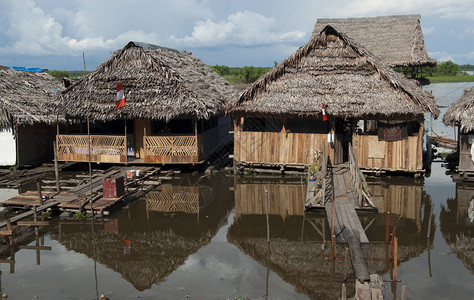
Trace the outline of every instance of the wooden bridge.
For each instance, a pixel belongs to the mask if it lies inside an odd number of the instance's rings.
[[[358,217],[356,210],[374,210],[373,206],[365,179],[357,164],[353,150],[349,143],[349,162],[344,164],[333,166],[328,162],[324,147],[323,152],[319,154],[309,169],[309,176],[310,180],[308,184],[306,201],[305,206],[307,209],[322,208],[326,209],[327,216],[331,229],[331,234],[334,252],[332,257],[335,257],[335,243],[348,243],[355,275],[358,280],[363,283],[370,280],[366,262],[362,254],[360,243],[369,243],[368,239]]]

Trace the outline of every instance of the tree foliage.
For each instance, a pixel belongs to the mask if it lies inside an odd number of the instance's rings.
[[[210,67],[217,73],[228,80],[232,82],[238,82],[251,83],[255,81],[260,77],[267,72],[273,68],[269,67],[256,67],[252,66],[236,67],[230,67],[223,65],[215,65]]]

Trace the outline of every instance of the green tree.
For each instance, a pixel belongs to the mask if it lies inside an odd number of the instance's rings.
[[[65,77],[68,78],[70,77],[70,72],[61,70],[51,70],[47,72],[47,73],[59,80],[63,80],[61,79]]]
[[[453,76],[457,75],[460,71],[460,69],[459,65],[456,64],[451,61],[445,61],[445,62],[438,64],[436,68],[436,73],[438,73],[440,75]]]

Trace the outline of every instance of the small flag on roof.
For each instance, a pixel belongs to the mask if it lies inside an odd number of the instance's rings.
[[[325,104],[322,104],[322,109],[323,121],[327,121],[327,118],[325,110]]]
[[[122,83],[118,83],[117,86],[117,95],[116,108],[117,110],[125,106],[125,97],[124,95]]]

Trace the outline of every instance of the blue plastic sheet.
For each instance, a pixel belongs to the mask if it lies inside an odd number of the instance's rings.
[[[41,68],[35,67],[30,68],[24,67],[9,66],[9,68],[17,71],[21,71],[35,73],[40,73],[44,71]]]

